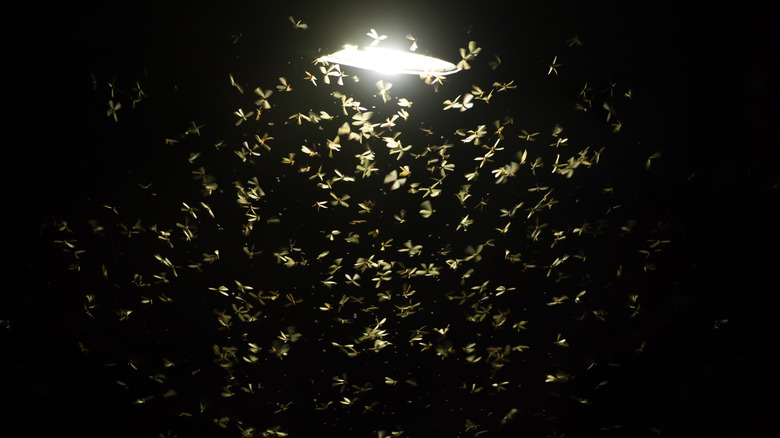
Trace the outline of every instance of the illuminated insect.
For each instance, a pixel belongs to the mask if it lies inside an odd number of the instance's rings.
[[[411,149],[412,145],[403,146],[401,142],[396,140],[396,137],[401,133],[398,133],[392,137],[383,137],[386,143],[386,145],[390,150],[390,154],[397,154],[397,160],[400,160],[404,153],[405,152]]]
[[[135,108],[136,104],[137,103],[142,101],[146,95],[146,94],[141,87],[140,83],[137,79],[135,82],[135,86],[132,87],[131,90],[135,95],[132,98],[132,107]]]
[[[292,91],[292,87],[288,84],[286,78],[284,77],[279,77],[280,84],[276,86],[277,90],[281,91],[282,92],[287,92]]]
[[[645,165],[645,169],[647,170],[651,169],[653,161],[654,160],[661,157],[662,155],[663,154],[659,151],[657,151],[647,158]]]
[[[341,150],[340,139],[341,138],[337,136],[332,140],[328,139],[327,142],[327,147],[329,150],[329,157],[333,159],[333,151],[337,151],[337,152]]]
[[[463,97],[462,103],[460,104],[460,108],[459,108],[461,112],[465,111],[473,107],[473,103],[471,102],[474,96],[470,93],[466,93]]]
[[[291,115],[288,119],[288,120],[292,119],[296,119],[298,125],[301,125],[302,121],[302,119],[307,121],[311,121],[310,117],[299,112],[299,113]]]
[[[468,215],[468,214],[460,220],[456,228],[456,230],[458,230],[462,229],[465,231],[474,222],[471,218],[470,220]]]
[[[399,188],[405,184],[407,179],[405,178],[398,178],[397,170],[394,170],[385,176],[384,181],[385,184],[391,184],[391,190],[395,190]]]
[[[517,85],[514,84],[514,80],[509,81],[511,82],[505,83],[494,82],[493,85],[497,90],[497,92],[499,92],[517,88]]]
[[[399,118],[399,114],[395,114],[392,116],[387,118],[385,122],[381,124],[380,125],[381,128],[387,128],[392,131],[392,128],[396,126],[395,121]]]
[[[379,43],[387,38],[387,35],[379,35],[376,31],[376,30],[372,28],[366,35],[372,38],[373,40],[370,45],[371,46],[375,46],[379,44]]]
[[[539,132],[529,133],[525,130],[520,130],[521,135],[518,137],[526,141],[535,141],[535,136],[539,135]]]
[[[294,165],[295,161],[294,158],[295,154],[294,152],[290,152],[287,157],[283,157],[282,159],[282,163],[285,164],[289,164],[290,166]]]
[[[306,75],[303,79],[310,81],[315,87],[317,84],[316,82],[317,78],[312,74],[307,71],[305,71]]]
[[[293,25],[294,30],[295,29],[300,29],[305,30],[309,27],[308,26],[307,24],[302,22],[302,20],[296,20],[291,16],[289,16],[288,19]]]
[[[336,206],[340,205],[341,206],[345,207],[349,207],[349,203],[345,202],[351,198],[352,197],[348,194],[344,194],[344,195],[340,197],[335,194],[336,193],[330,192],[330,196],[334,199],[330,201],[331,205]]]
[[[410,34],[407,34],[405,38],[411,41],[412,41],[411,45],[409,49],[411,51],[416,51],[418,47],[417,40],[415,37]]]
[[[614,107],[609,104],[609,103],[605,101],[602,105],[602,108],[607,111],[606,121],[609,122],[613,116],[616,116],[616,113]]]
[[[472,68],[468,62],[468,61],[472,60],[480,53],[481,49],[480,47],[477,47],[477,43],[474,41],[470,41],[468,44],[468,48],[460,48],[461,61],[457,65],[458,69],[462,70],[466,70]]]
[[[347,284],[351,284],[358,287],[361,287],[359,283],[356,282],[361,278],[359,274],[357,273],[353,275],[345,274],[344,273],[346,280],[347,278]]]
[[[351,119],[356,120],[351,124],[357,126],[362,126],[367,124],[372,116],[374,112],[368,111],[366,112],[359,112],[353,115]],[[346,135],[350,133],[349,126],[347,124],[346,128],[340,129],[338,135]]]
[[[266,100],[273,94],[273,90],[263,90],[258,87],[254,91],[254,93],[261,97],[255,101],[255,105],[256,105],[262,109],[270,109],[271,107],[270,103]]]
[[[384,82],[383,80],[379,80],[376,84],[377,87],[379,91],[380,95],[385,103],[390,99],[389,90],[391,87],[392,89],[393,84],[389,82]]]
[[[231,86],[235,87],[242,95],[244,91],[244,90],[242,86],[236,82],[232,74],[233,73],[229,74],[229,78],[231,83]]]
[[[317,157],[321,155],[316,151],[311,149],[305,145],[302,145],[301,147],[301,151],[311,157]]]
[[[112,81],[107,84],[110,90],[110,97],[113,99],[115,96],[116,87],[115,86],[116,78],[113,78]]]
[[[422,217],[427,218],[428,218],[432,215],[435,210],[432,209],[431,201],[427,200],[421,203],[419,213]]]
[[[235,123],[235,126],[239,126],[241,124],[249,118],[254,114],[254,111],[250,111],[250,112],[245,114],[241,108],[238,109],[238,110],[233,113],[239,118]]]
[[[414,245],[410,239],[405,243],[403,248],[398,249],[398,252],[408,252],[409,257],[413,257],[421,253],[423,246],[421,245]],[[402,295],[406,298],[414,294],[414,291],[412,290],[410,285],[406,284],[403,291]]]
[[[501,64],[502,62],[501,58],[497,55],[494,55],[494,61],[489,62],[489,66],[490,66],[492,70],[496,70]]]
[[[470,130],[466,131],[462,130],[458,130],[457,133],[461,135],[466,137],[460,141],[467,143],[473,142],[474,145],[480,145],[480,138],[487,134],[486,128],[485,130],[486,125],[479,125],[476,130]]]
[[[567,343],[565,338],[562,338],[562,334],[558,333],[554,342],[554,344],[563,347],[569,347],[569,344]]]
[[[451,100],[446,100],[443,102],[444,106],[443,110],[455,109],[459,109],[461,105],[460,102],[461,95],[458,95],[457,97]]]
[[[557,63],[557,55],[556,55],[551,63],[550,62],[548,73],[548,77],[551,73],[555,72],[556,76],[558,75],[557,67],[561,66],[563,64]]]
[[[118,117],[117,112],[122,106],[120,102],[114,102],[113,100],[109,100],[108,105],[107,116],[113,118],[115,122],[118,122]]]

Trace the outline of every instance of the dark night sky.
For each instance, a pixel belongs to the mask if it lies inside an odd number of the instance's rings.
[[[2,213],[10,262],[0,303],[3,392],[16,408],[0,413],[3,436],[78,432],[82,436],[242,436],[272,436],[273,429],[295,436],[438,436],[634,436],[757,436],[778,428],[772,397],[777,390],[777,256],[778,193],[776,112],[777,37],[770,32],[771,14],[759,9],[688,11],[655,3],[628,9],[616,1],[594,6],[571,2],[520,3],[513,12],[495,2],[276,2],[225,2],[154,5],[33,5],[0,19],[4,32],[4,170],[7,198]],[[408,46],[407,33],[419,39],[420,52],[455,62],[472,39],[482,50],[469,69],[449,77],[437,91],[415,76],[386,76],[346,67],[345,86],[325,85],[315,59],[348,43],[368,44],[370,28],[389,36],[382,46]],[[341,137],[342,150],[328,158],[326,143],[355,112],[344,117],[335,90],[362,102],[378,124],[398,110],[396,98],[413,100],[409,119],[362,144]],[[247,210],[236,203],[236,180],[246,188],[254,176],[266,195],[253,204],[262,218],[248,236],[241,233]],[[495,94],[467,111],[441,111],[443,101],[472,91],[472,84]],[[598,164],[579,166],[570,179],[550,172],[558,154],[563,162],[584,150],[588,161],[603,147]],[[234,110],[255,111],[255,86],[273,90],[270,110],[237,126]],[[388,279],[375,289],[376,268],[360,272],[353,263],[370,256],[393,263]],[[505,124],[500,147],[473,182],[465,178],[496,139],[494,120]],[[529,159],[506,184],[495,184],[490,171],[518,159],[524,149]],[[272,149],[242,162],[235,152],[268,132]],[[361,335],[384,319],[388,346],[375,353]],[[435,198],[408,191],[431,186],[444,158],[453,165]],[[376,154],[377,173],[365,179],[354,168],[367,144]],[[406,164],[412,172],[405,186],[391,192],[381,179]],[[396,160],[380,137],[396,134],[412,149]],[[330,190],[316,187],[319,165],[330,179],[337,168],[356,182],[334,181]],[[298,125],[289,115],[327,110],[336,119]],[[485,146],[465,143],[456,131],[473,129],[486,124]],[[220,187],[207,197],[193,172],[201,167]],[[403,278],[399,271],[431,264],[442,274]],[[259,300],[237,290],[236,280],[278,298]],[[332,199],[349,193],[349,208],[330,204],[319,213],[313,203]],[[374,84],[381,79],[393,83],[391,102],[383,103]],[[215,362],[214,346],[238,348],[235,359]],[[586,111],[574,110],[585,82],[593,105]],[[338,258],[344,259],[331,289],[321,284]],[[239,321],[235,305],[259,312],[256,322]],[[490,347],[529,346],[497,360]],[[109,100],[122,103],[117,122],[106,116]],[[398,252],[407,241],[424,246],[418,256]],[[436,210],[428,220],[417,214],[424,199]],[[297,266],[286,268],[273,254],[286,251]],[[561,371],[570,376],[564,382],[545,383],[545,376]],[[355,344],[355,358],[341,352],[332,343]],[[221,328],[216,311],[232,315],[230,329]],[[247,363],[249,343],[258,344],[257,363]],[[519,131],[539,132],[536,143],[521,141]],[[154,258],[155,253],[172,260],[178,276]],[[190,225],[197,237],[187,242],[178,224]],[[182,201],[199,208],[196,219],[181,210]],[[470,183],[470,197],[461,205],[455,195]],[[277,91],[278,77],[288,78],[292,92]],[[293,30],[289,15],[308,24],[307,30]],[[409,343],[410,333],[425,326],[423,340]],[[277,338],[287,330],[301,335],[294,343]],[[130,239],[122,232],[140,220],[140,231]],[[84,310],[88,294],[96,300],[91,319]],[[343,275],[358,273],[362,287],[348,284]],[[172,230],[170,248],[154,230]],[[249,259],[241,248],[252,245],[263,253]],[[358,213],[366,199],[376,203],[369,214]],[[307,157],[300,145],[319,150],[321,157]],[[132,108],[137,83],[146,95]],[[317,75],[317,87],[303,79],[306,70]],[[538,156],[545,164],[534,174],[529,166]],[[495,53],[503,61],[495,71],[488,66]],[[480,244],[482,258],[463,260]],[[134,274],[141,274],[149,287],[133,285]],[[230,74],[244,87],[243,95],[230,85]],[[518,86],[498,93],[494,81]],[[466,214],[473,222],[465,231],[457,227]],[[559,75],[546,74],[556,55]],[[523,201],[514,218],[501,214]],[[134,311],[125,322],[116,315],[121,309]],[[185,132],[194,125],[203,125],[201,136]],[[556,200],[529,215],[529,206]],[[606,122],[605,101],[617,114]],[[271,350],[290,347],[281,361]],[[219,261],[201,262],[219,248]],[[520,253],[521,262],[509,263],[508,253]],[[342,390],[335,381],[346,373],[348,383]],[[351,232],[359,235],[359,244],[344,241]],[[210,218],[200,202],[207,202],[217,217]],[[556,139],[551,133],[557,123],[565,129]],[[280,161],[294,151],[295,165]],[[559,267],[548,268],[556,258],[567,257]],[[560,333],[569,347],[553,344]],[[168,284],[154,280],[166,270]],[[208,289],[227,285],[226,295]],[[453,143],[441,156],[436,146]],[[403,298],[405,284],[417,292]],[[555,231],[567,238],[553,245]],[[393,217],[405,209],[405,224]],[[564,147],[547,145],[567,137]],[[566,42],[577,35],[581,48]],[[578,236],[583,221],[592,228]],[[400,316],[412,304],[417,313]],[[461,259],[455,271],[446,262]]]

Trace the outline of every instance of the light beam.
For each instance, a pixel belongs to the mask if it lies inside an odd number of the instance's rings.
[[[455,64],[436,58],[420,54],[391,49],[387,49],[375,47],[369,47],[362,49],[352,45],[346,45],[343,50],[321,57],[316,61],[348,66],[391,74],[437,75],[442,76],[457,73],[460,69]]]

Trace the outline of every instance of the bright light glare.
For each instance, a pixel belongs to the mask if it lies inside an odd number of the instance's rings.
[[[357,46],[347,45],[343,50],[321,57],[318,61],[377,71],[388,74],[440,75],[438,76],[448,75],[460,71],[456,65],[440,59],[415,53],[375,47],[368,47],[361,50]]]

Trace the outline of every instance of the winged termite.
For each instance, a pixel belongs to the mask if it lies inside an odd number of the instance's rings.
[[[466,93],[463,97],[463,99],[459,106],[459,110],[462,112],[467,110],[473,107],[473,103],[472,100],[474,96],[470,93]]]
[[[110,97],[113,99],[115,96],[115,92],[118,91],[119,91],[116,87],[116,77],[115,77],[110,80],[112,81],[107,83],[108,86],[110,91]]]
[[[451,100],[445,100],[443,103],[444,107],[443,110],[455,109],[459,109],[461,105],[460,102],[461,95],[458,95],[457,97]]]
[[[205,125],[197,125],[195,121],[191,121],[189,126],[185,132],[186,135],[192,135],[201,136],[201,128],[205,127]]]
[[[287,92],[292,91],[292,88],[288,83],[285,77],[279,77],[280,84],[275,87],[281,92]]]
[[[254,93],[259,96],[259,99],[255,100],[255,105],[262,109],[270,109],[271,106],[267,99],[273,94],[273,90],[263,90],[259,87],[254,89]]]
[[[460,130],[456,131],[457,134],[466,137],[460,141],[464,143],[468,143],[473,142],[474,145],[478,145],[481,144],[481,138],[487,134],[486,125],[480,125],[474,130]]]
[[[291,348],[291,344],[277,340],[274,340],[269,350],[269,354],[274,354],[277,358],[282,359],[289,354]]]
[[[388,130],[392,130],[392,128],[396,126],[395,121],[396,120],[397,120],[399,116],[398,114],[394,114],[393,116],[387,118],[384,123],[381,123],[380,126],[382,128],[388,128]]]
[[[535,141],[534,137],[538,135],[539,133],[540,132],[530,133],[529,133],[525,130],[520,130],[520,134],[522,134],[518,137],[526,141]]]
[[[557,55],[556,55],[551,63],[550,63],[548,72],[548,76],[552,73],[554,72],[557,77],[558,74],[557,67],[559,67],[563,64],[558,63],[557,60]]]
[[[329,158],[333,158],[333,151],[337,152],[341,150],[340,140],[340,136],[336,136],[333,140],[328,139],[327,142],[327,147],[329,151]]]
[[[289,117],[288,116],[288,120],[296,119],[297,120],[297,124],[300,125],[302,124],[302,120],[311,121],[310,117],[299,112],[295,114],[294,114]]]
[[[376,84],[378,90],[380,95],[385,103],[390,99],[389,90],[393,85],[392,83],[383,81],[384,80],[379,80]]]
[[[555,339],[554,344],[563,347],[569,347],[569,344],[567,343],[565,338],[562,338],[562,336],[559,332],[556,336],[556,341]]]
[[[372,38],[371,46],[375,46],[387,38],[387,35],[379,35],[376,31],[376,30],[372,28],[366,35]]]
[[[306,145],[302,145],[301,147],[301,151],[311,157],[317,157],[321,155],[316,151],[311,149],[307,146]]]
[[[352,197],[348,194],[345,194],[339,197],[335,193],[331,192],[330,191],[330,196],[334,199],[329,202],[334,206],[338,206],[349,207],[349,205],[346,201]]]
[[[569,47],[578,46],[582,46],[582,42],[577,34],[575,36],[568,40],[566,40],[566,44],[567,43]]]
[[[662,152],[658,151],[654,153],[649,157],[648,158],[645,163],[645,169],[647,170],[651,169],[653,161],[654,160],[662,156]]]
[[[242,86],[237,82],[235,80],[232,74],[233,73],[229,74],[229,78],[230,80],[231,86],[235,87],[239,92],[239,93],[243,94],[244,90]]]
[[[293,25],[293,28],[296,29],[306,30],[308,28],[307,24],[302,22],[302,20],[296,20],[291,16],[289,16],[288,19]]]
[[[460,48],[461,61],[457,65],[458,69],[466,70],[472,68],[468,62],[476,57],[480,52],[481,48],[477,47],[477,43],[474,41],[470,41],[468,44],[468,48]]]
[[[254,110],[247,113],[244,113],[242,109],[240,107],[238,110],[233,113],[239,118],[235,123],[235,126],[238,126],[249,118],[254,114]]]
[[[330,76],[337,77],[337,82],[339,85],[343,85],[343,74],[341,68],[339,64],[332,64],[326,70],[325,66],[320,66],[320,69],[324,76],[322,81],[326,84],[330,84]],[[321,59],[317,61],[326,63],[328,62]]]
[[[282,164],[289,164],[290,166],[294,165],[295,161],[294,159],[295,155],[295,153],[294,152],[290,152],[287,157],[283,157],[282,160]]]
[[[343,78],[348,77],[344,71],[342,71],[341,66],[337,64],[332,72],[329,73],[330,76],[334,76],[337,77],[337,84],[341,86],[343,86]]]
[[[474,222],[471,218],[470,220],[468,213],[466,216],[461,219],[457,225],[456,230],[458,230],[463,229],[465,232],[469,226]]]
[[[419,212],[421,216],[425,218],[429,218],[435,210],[432,209],[432,206],[430,201],[426,200],[421,203]]]
[[[316,83],[317,79],[316,76],[315,76],[307,71],[305,71],[306,75],[303,79],[310,81],[315,87],[318,84]]]
[[[501,65],[502,61],[499,55],[494,54],[494,60],[489,62],[489,66],[490,66],[492,70],[495,70]]]
[[[347,111],[348,107],[357,112],[362,112],[366,111],[366,108],[361,106],[360,102],[355,100],[353,97],[348,97],[340,93],[333,93],[334,97],[340,98],[342,102],[342,106],[344,113],[344,115],[348,115]]]
[[[610,103],[605,101],[604,103],[603,101],[602,107],[607,113],[606,117],[606,121],[609,122],[613,116],[616,116],[616,112],[614,108]]]
[[[394,170],[385,176],[384,181],[385,184],[391,184],[391,190],[395,190],[399,188],[405,184],[407,178],[398,178],[397,170]]]
[[[466,257],[462,260],[467,261],[473,260],[478,263],[482,258],[481,253],[485,245],[479,245],[475,248],[470,245],[465,249]]]
[[[353,115],[352,118],[353,120],[352,125],[358,126],[362,126],[368,124],[369,120],[373,115],[373,111],[368,111],[364,112],[359,112]],[[345,126],[343,125],[339,128],[338,135],[346,135],[350,133],[349,124],[348,126],[345,121]]]
[[[119,109],[121,109],[122,106],[120,102],[114,102],[113,100],[109,100],[108,105],[107,116],[113,118],[114,122],[118,122],[118,117],[117,113]]]

